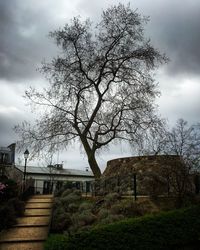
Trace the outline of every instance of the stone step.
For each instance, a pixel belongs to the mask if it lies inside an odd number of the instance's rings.
[[[52,199],[53,197],[53,195],[33,195],[33,196],[29,198],[31,199],[33,198],[36,199],[34,198],[39,199]]]
[[[25,225],[30,226],[30,225],[33,226],[46,226],[44,225],[48,226],[50,222],[50,217],[48,216],[41,216],[43,217],[37,216],[33,216],[35,217],[22,217],[17,219],[17,225],[14,225],[18,227],[23,226],[27,226]]]
[[[12,242],[8,243],[1,243],[0,246],[0,250],[43,250],[44,248],[44,243],[42,242],[24,242],[16,243],[18,242],[13,243]]]
[[[25,209],[24,217],[25,216],[50,216],[51,214],[51,209],[38,209],[40,208],[34,209],[29,208]]]
[[[25,207],[26,209],[29,208],[35,208],[33,209],[42,208],[40,209],[47,208],[52,208],[52,203],[50,202],[46,203],[48,202],[42,203],[33,203],[35,202],[31,203],[30,202],[28,203],[27,203]]]
[[[30,199],[26,202],[27,204],[32,203],[53,203],[53,200],[51,199],[37,199],[31,198],[33,199]]]
[[[43,227],[18,227],[12,228],[0,234],[0,243],[5,242],[3,243],[14,242],[23,242],[40,241],[45,241],[48,235],[48,227],[46,226]]]
[[[6,231],[0,232],[0,250],[43,250],[43,244],[46,239],[48,235],[49,228],[49,224],[51,219],[51,210],[53,202],[53,195],[38,195],[32,197],[26,204],[25,212],[23,217],[17,219],[17,225],[10,229]]]

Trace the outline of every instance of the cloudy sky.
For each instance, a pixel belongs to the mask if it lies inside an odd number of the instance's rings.
[[[107,8],[112,4],[118,4],[119,1],[111,0],[103,0],[99,1],[89,0],[41,0],[28,0],[24,1],[18,0],[0,0],[0,114],[0,146],[6,146],[15,141],[17,138],[12,129],[14,125],[26,120],[33,119],[30,108],[25,105],[26,103],[23,97],[25,90],[30,86],[34,86],[39,89],[47,84],[41,74],[36,70],[44,58],[48,61],[57,53],[57,48],[48,37],[48,32],[63,26],[67,22],[74,16],[80,15],[84,18],[90,17],[94,22],[100,17],[102,10]],[[200,0],[135,0],[125,1],[121,3],[126,3],[130,2],[132,8],[137,10],[142,14],[150,17],[150,21],[146,27],[146,33],[151,39],[153,45],[166,54],[170,58],[170,62],[155,72],[155,78],[159,85],[162,94],[160,98],[157,102],[159,106],[159,111],[163,117],[168,119],[170,124],[174,124],[177,119],[181,117],[192,123],[200,122],[200,5]],[[83,154],[79,153],[79,146],[75,145],[66,152],[60,152],[55,157],[55,161],[64,162],[64,166],[70,168],[85,168],[87,161]],[[109,152],[106,152],[99,156],[99,161],[103,170],[107,160],[131,154],[130,150],[123,146],[112,146]]]

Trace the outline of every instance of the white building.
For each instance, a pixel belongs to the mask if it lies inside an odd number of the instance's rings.
[[[67,183],[72,186],[77,188],[84,192],[90,192],[91,190],[91,183],[94,179],[94,175],[91,171],[87,171],[72,169],[68,169],[62,168],[62,165],[54,165],[56,166],[42,167],[27,166],[26,171],[26,179],[33,179],[34,181],[34,189],[35,193],[41,194],[45,194],[54,192],[56,189],[60,189],[63,185]],[[24,172],[24,166],[15,166],[16,168],[22,172]]]

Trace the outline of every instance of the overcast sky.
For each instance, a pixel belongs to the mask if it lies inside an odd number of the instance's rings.
[[[79,15],[85,18],[89,17],[94,22],[100,17],[102,10],[107,8],[112,4],[118,4],[119,1],[112,0],[103,0],[99,1],[89,0],[41,0],[28,0],[24,1],[20,0],[0,0],[0,114],[0,146],[6,146],[15,141],[17,138],[12,129],[14,125],[19,123],[24,120],[32,119],[32,115],[29,107],[25,106],[25,101],[23,98],[24,91],[30,86],[34,86],[38,88],[47,84],[41,74],[36,70],[44,58],[48,61],[57,53],[57,48],[48,37],[49,32],[61,27],[73,17]],[[146,35],[151,38],[153,45],[170,58],[170,62],[155,72],[155,78],[159,85],[162,94],[160,98],[157,102],[159,106],[159,111],[163,117],[168,119],[170,124],[174,124],[178,118],[183,118],[191,123],[200,122],[200,18],[200,0],[129,0],[131,1],[120,1],[125,4],[130,2],[133,9],[137,9],[140,13],[150,17],[150,21],[146,27]],[[55,156],[55,161],[64,162],[64,166],[70,168],[85,168],[87,161],[84,155],[79,153],[79,146],[75,145],[66,152],[61,152]],[[130,150],[123,146],[112,146],[109,152],[101,154],[98,159],[103,170],[107,160],[123,156],[127,156],[131,154]]]

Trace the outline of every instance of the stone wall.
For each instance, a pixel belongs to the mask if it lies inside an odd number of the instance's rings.
[[[107,167],[103,173],[102,177],[106,182],[106,187],[110,182],[115,183],[116,188],[121,189],[116,186],[122,186],[129,189],[133,190],[134,182],[134,178],[136,178],[137,186],[137,190],[138,194],[143,195],[149,195],[153,196],[162,195],[182,195],[188,192],[194,192],[194,189],[187,167],[179,156],[171,155],[158,155],[154,156],[146,156],[130,157],[115,159],[111,160],[107,162]],[[112,188],[114,190],[114,184]]]
[[[164,167],[171,167],[176,164],[183,164],[179,156],[171,155],[157,155],[155,156],[144,156],[130,157],[114,159],[107,162],[107,166],[103,174],[105,177],[125,174],[138,173],[143,173],[147,171],[159,171]]]

